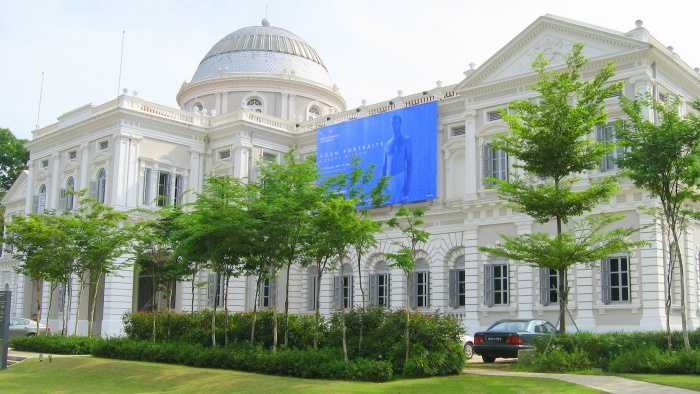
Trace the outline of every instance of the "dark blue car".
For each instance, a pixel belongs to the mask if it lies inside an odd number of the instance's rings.
[[[520,350],[533,348],[534,342],[538,337],[553,335],[557,332],[556,328],[550,323],[544,320],[531,320],[514,319],[510,320],[502,320],[495,323],[485,331],[474,333],[474,353],[480,355],[485,363],[493,363],[496,358],[517,358]]]

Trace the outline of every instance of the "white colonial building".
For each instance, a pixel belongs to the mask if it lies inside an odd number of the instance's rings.
[[[619,32],[549,15],[540,17],[478,68],[471,66],[460,83],[449,86],[438,85],[423,91],[349,109],[317,52],[299,36],[263,21],[262,26],[244,27],[223,38],[206,54],[190,81],[183,84],[176,98],[180,108],[167,107],[126,94],[99,105],[89,104],[61,115],[56,123],[33,131],[28,167],[4,198],[7,221],[17,214],[72,207],[75,202],[62,198],[64,190],[90,189],[97,198],[118,209],[158,208],[158,204],[181,204],[192,201],[207,176],[224,175],[254,179],[260,161],[280,159],[294,145],[304,155],[314,152],[317,127],[432,101],[438,101],[438,198],[425,204],[429,207],[427,222],[431,237],[421,252],[421,260],[407,301],[405,277],[385,263],[384,253],[393,249],[397,234],[384,233],[378,246],[364,261],[363,282],[370,303],[398,308],[409,302],[419,310],[453,314],[461,318],[468,331],[476,331],[501,318],[542,318],[557,323],[556,275],[524,264],[493,259],[479,252],[478,246],[496,244],[502,235],[554,230],[504,206],[482,183],[483,176],[509,177],[515,170],[506,156],[488,145],[494,134],[507,130],[497,111],[512,100],[536,97],[529,88],[535,77],[529,65],[542,52],[554,67],[561,66],[574,43],[581,42],[590,61],[584,72],[589,76],[609,61],[616,65],[615,80],[623,81],[625,97],[648,92],[661,99],[676,96],[683,102],[700,95],[700,72],[688,66],[671,48],[661,44],[638,22],[630,32]],[[595,212],[624,212],[623,225],[643,228],[636,236],[650,242],[644,249],[574,269],[570,276],[572,316],[583,331],[663,329],[665,322],[664,295],[663,233],[658,223],[642,209],[656,203],[627,182],[609,203],[601,205]],[[9,285],[16,298],[11,312],[16,316],[49,318],[57,329],[64,312],[85,332],[92,291],[84,291],[80,310],[76,310],[77,300],[62,300],[59,288],[53,308],[48,308],[49,283],[36,283],[15,273],[16,262],[7,250],[0,259],[0,288]],[[98,299],[96,328],[103,335],[122,334],[122,315],[153,306],[148,279],[130,266],[105,277]],[[699,272],[700,228],[693,226],[684,234],[683,243],[687,265],[687,304],[691,329],[700,327],[700,277]],[[321,284],[321,310],[329,314],[342,303],[356,306],[362,302],[355,266],[346,268],[346,279],[329,272]],[[312,311],[313,273],[294,268],[290,280],[291,311],[301,313]],[[223,302],[215,275],[201,273],[194,301],[195,310]],[[252,310],[255,283],[251,278],[235,279],[228,298],[231,310]],[[284,276],[264,286],[260,307],[283,305]],[[192,302],[189,281],[177,284],[174,307],[188,311]],[[614,153],[599,169],[582,175],[588,180],[616,171]],[[616,96],[607,100],[611,120],[623,116]],[[680,324],[678,299],[675,294],[672,321],[677,328]],[[591,130],[591,138],[613,138],[609,130]],[[391,207],[376,211],[379,217],[389,215]],[[333,291],[338,285],[348,287],[346,292]]]

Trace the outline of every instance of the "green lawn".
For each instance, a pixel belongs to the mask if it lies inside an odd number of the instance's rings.
[[[0,373],[1,393],[92,393],[204,393],[208,394],[225,393],[410,393],[424,393],[428,392],[445,393],[592,393],[597,392],[583,387],[548,379],[503,378],[480,376],[460,376],[420,379],[402,380],[379,384],[290,378],[221,370],[195,368],[162,364],[113,360],[88,357],[73,357],[69,358],[54,358],[52,363],[27,360]]]
[[[658,384],[678,387],[698,391],[700,391],[700,376],[696,375],[675,375],[653,374],[621,374],[620,376],[632,379]]]

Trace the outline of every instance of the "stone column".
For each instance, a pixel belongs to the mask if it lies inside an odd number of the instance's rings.
[[[537,293],[534,289],[534,280],[537,269],[530,265],[517,262],[509,266],[517,270],[516,275],[509,276],[516,278],[517,297],[515,301],[518,309],[518,318],[529,319],[534,318],[533,313],[533,308],[536,298]],[[516,231],[518,236],[529,234],[532,232],[532,221],[516,223]]]
[[[640,211],[639,215],[640,225],[640,239],[645,240],[649,243],[639,250],[641,262],[639,266],[642,280],[641,287],[641,295],[642,317],[640,323],[640,330],[665,330],[665,312],[664,259],[662,226],[653,216]]]
[[[89,187],[88,171],[89,163],[89,146],[86,142],[80,145],[80,168],[78,184],[78,190],[88,189]]]
[[[480,265],[479,261],[478,238],[478,227],[472,225],[468,225],[464,232],[465,271],[465,310],[464,325],[465,329],[468,333],[472,333],[481,329],[478,309],[483,297],[478,286]]]
[[[113,138],[112,161],[112,167],[111,174],[108,172],[108,180],[112,181],[107,183],[112,185],[106,192],[105,202],[117,209],[126,209],[127,175],[129,141],[127,137],[122,135],[118,135]]]
[[[58,209],[59,193],[61,187],[60,172],[60,155],[57,153],[53,153],[50,158],[50,162],[52,169],[50,182],[50,186],[48,190],[47,203],[47,209]]]
[[[695,226],[689,225],[685,234],[685,253],[684,262],[686,285],[686,302],[688,322],[688,330],[695,330],[700,324],[700,316],[698,316],[698,268],[697,251],[694,240],[694,234],[696,230]]]
[[[188,187],[189,191],[187,200],[190,202],[194,201],[196,197],[196,194],[201,192],[202,188],[202,170],[200,160],[201,155],[199,151],[194,150],[190,150],[190,170]]]
[[[125,200],[127,209],[132,209],[137,208],[139,201],[140,191],[139,184],[139,165],[140,143],[140,138],[134,137],[130,137],[127,141],[128,150],[127,159],[127,164],[125,180],[126,198]]]
[[[34,179],[34,164],[30,159],[27,163],[27,176],[25,196],[25,214],[31,213],[32,209],[33,199],[35,195],[33,177]]]
[[[469,201],[477,198],[480,164],[477,155],[476,117],[476,111],[472,109],[468,109],[465,116],[465,195],[465,200]]]

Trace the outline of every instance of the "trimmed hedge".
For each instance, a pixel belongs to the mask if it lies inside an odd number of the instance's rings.
[[[609,365],[609,371],[619,373],[655,373],[678,374],[700,374],[700,351],[696,350],[690,351],[685,351],[663,352],[655,347],[646,347],[620,354],[611,361]]]
[[[150,342],[127,339],[107,339],[93,346],[93,355],[103,357],[127,360],[145,361],[177,364],[198,367],[228,369],[307,378],[342,379],[381,382],[389,380],[394,376],[390,362],[364,359],[357,359],[346,364],[338,351],[325,349],[319,350],[300,350],[292,349],[273,352],[258,346],[254,347],[243,345],[223,347],[207,347],[197,344],[166,342]]]
[[[63,336],[30,336],[26,337],[21,337],[11,338],[10,343],[10,347],[16,350],[43,353],[73,355],[82,355],[91,354],[93,347],[98,343],[102,342],[103,338],[95,337]]]
[[[345,315],[347,329],[348,355],[351,360],[362,359],[390,362],[394,373],[406,376],[431,376],[461,373],[465,361],[460,338],[462,327],[454,318],[417,313],[411,314],[411,356],[408,366],[404,366],[405,344],[404,338],[405,316],[404,311],[391,311],[381,308],[369,308],[364,312],[358,309],[348,310]],[[157,316],[157,340],[162,341],[171,341],[211,346],[211,311],[201,311],[193,314],[173,313],[162,313]],[[314,335],[314,315],[290,315],[289,348],[301,350],[312,348]],[[230,313],[228,321],[228,346],[248,345],[253,313]],[[137,340],[152,340],[153,313],[135,313],[124,316],[125,330],[129,338]],[[342,314],[338,313],[320,321],[319,344],[320,348],[341,349]],[[256,325],[256,345],[268,348],[272,346],[272,311],[260,311],[258,315]],[[223,314],[217,312],[217,345],[223,345],[225,320]],[[284,331],[284,319],[282,314],[278,314],[278,336],[281,345]]]

